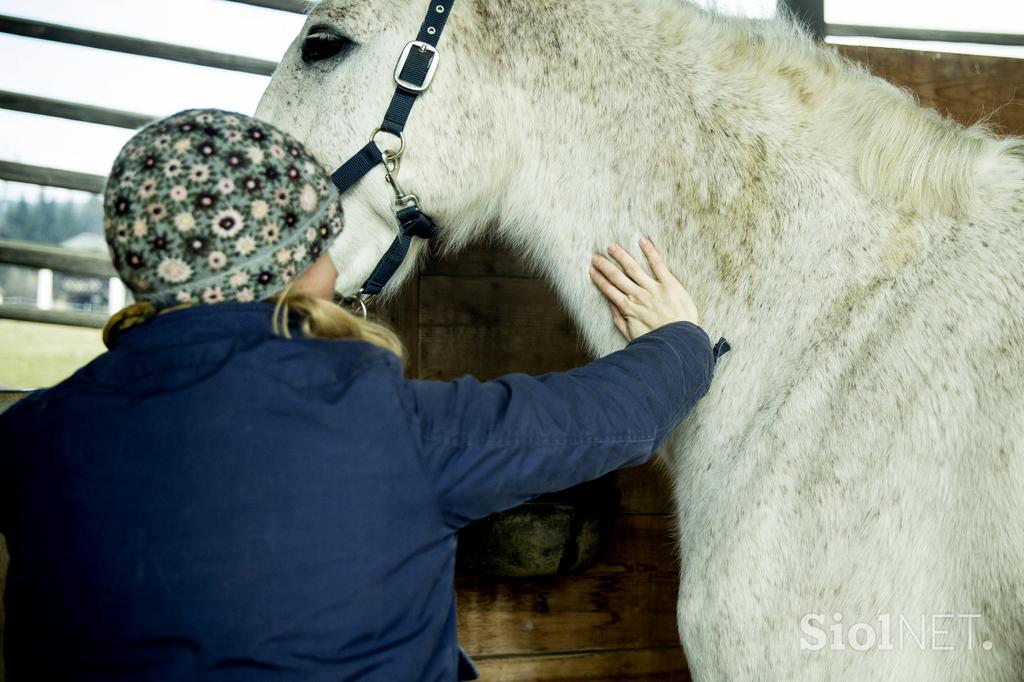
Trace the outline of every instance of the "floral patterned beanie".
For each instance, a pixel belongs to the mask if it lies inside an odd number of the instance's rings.
[[[329,180],[330,174],[300,142],[267,124],[244,115],[216,110],[187,110],[146,127],[124,147],[115,162],[105,190],[105,233],[115,268],[141,306],[154,312],[188,305],[259,301],[285,288],[292,279],[312,264],[342,230],[342,214],[338,194]]]

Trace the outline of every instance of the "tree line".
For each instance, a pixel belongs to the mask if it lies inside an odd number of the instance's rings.
[[[87,201],[60,200],[48,197],[41,190],[35,200],[23,196],[17,200],[0,202],[0,239],[15,239],[57,245],[68,239],[84,232],[103,235],[102,216],[102,198],[98,195],[91,195]]]

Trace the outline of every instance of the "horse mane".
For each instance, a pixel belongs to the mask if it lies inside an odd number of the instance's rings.
[[[986,119],[967,127],[921,104],[915,94],[870,73],[865,66],[819,46],[787,13],[772,21],[723,16],[710,11],[696,9],[704,28],[709,28],[708,41],[721,40],[734,60],[748,59],[763,71],[766,66],[790,82],[799,102],[811,108],[810,117],[817,132],[815,139],[827,145],[841,144],[852,151],[858,182],[870,196],[906,211],[922,214],[943,214],[957,218],[969,214],[976,195],[978,162],[993,156],[1024,157],[1024,138],[1000,138]]]
[[[913,96],[886,82],[875,82],[872,87],[860,88],[859,96],[850,104],[838,109],[836,126],[844,126],[860,139],[857,168],[859,181],[866,191],[884,201],[922,214],[941,213],[957,218],[967,215],[973,206],[977,177],[976,166],[998,140],[987,123],[981,122],[965,127],[931,109],[920,106]]]

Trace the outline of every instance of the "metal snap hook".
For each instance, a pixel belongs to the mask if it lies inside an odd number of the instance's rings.
[[[383,164],[388,175],[397,174],[400,168],[400,157],[395,155],[391,150],[387,150],[382,154],[383,158]]]
[[[410,205],[418,207],[418,199],[415,195],[404,192],[398,184],[396,178],[390,173],[386,173],[386,181],[391,185],[395,195],[395,208],[404,208]]]

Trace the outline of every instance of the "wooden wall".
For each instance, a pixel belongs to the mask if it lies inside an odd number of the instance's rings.
[[[532,580],[487,578],[461,574],[457,576],[460,640],[481,667],[484,679],[492,682],[669,680],[682,682],[689,678],[676,635],[675,602],[679,566],[672,541],[668,484],[654,464],[616,474],[623,495],[622,508],[610,546],[599,565],[573,576]],[[545,285],[502,250],[481,246],[452,261],[437,261],[408,285],[402,298],[381,313],[399,329],[411,351],[410,375],[422,378],[449,378],[468,372],[485,379],[511,371],[542,372],[569,368],[586,362],[576,334]],[[991,121],[1009,132],[1024,134],[1024,60],[842,46],[842,53],[866,63],[878,74],[917,92],[923,102],[967,124],[991,115]],[[0,537],[0,580],[6,573],[6,554]],[[0,634],[3,627],[3,611],[0,605]]]

